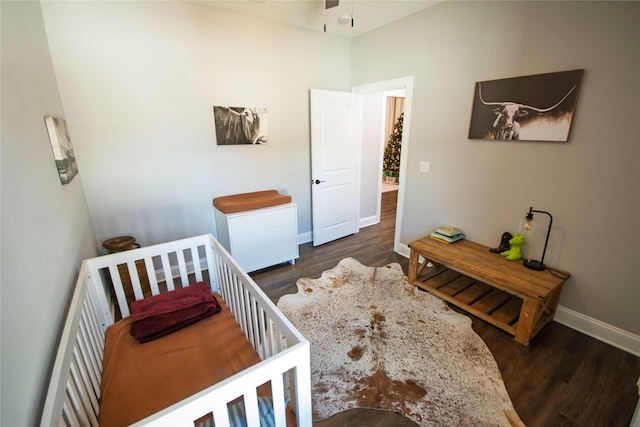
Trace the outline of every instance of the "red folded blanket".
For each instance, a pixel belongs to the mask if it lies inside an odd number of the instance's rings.
[[[207,317],[211,316],[222,309],[208,287],[204,282],[199,282],[187,287],[178,289],[140,300],[131,303],[131,317],[132,321],[130,333],[135,338],[142,343],[153,340],[185,327]]]

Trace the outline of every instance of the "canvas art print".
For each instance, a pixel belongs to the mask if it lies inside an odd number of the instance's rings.
[[[45,123],[48,133],[53,152],[54,158],[59,175],[60,180],[63,185],[70,183],[74,177],[78,174],[78,168],[70,138],[67,130],[66,121],[61,119],[50,116],[45,116]]]
[[[568,141],[575,113],[580,86],[584,70],[567,71],[480,82],[476,83],[469,134],[469,139],[502,140],[551,141]]]
[[[214,106],[214,115],[217,145],[264,144],[268,144],[267,119],[267,108],[226,107],[220,106]]]

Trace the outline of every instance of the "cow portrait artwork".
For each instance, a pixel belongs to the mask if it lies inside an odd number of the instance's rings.
[[[476,83],[469,137],[470,139],[548,141],[567,141],[573,120],[579,89],[584,69],[564,72],[545,74],[507,79],[481,82]]]
[[[267,113],[265,108],[255,108],[235,107],[213,106],[217,145],[264,144],[268,144],[267,119]]]
[[[69,184],[79,172],[78,167],[65,120],[51,116],[45,116],[44,118],[50,141],[53,152],[55,162],[61,183],[63,185]]]

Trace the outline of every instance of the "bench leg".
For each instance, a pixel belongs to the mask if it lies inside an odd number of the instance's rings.
[[[556,311],[562,289],[562,285],[555,289],[546,301],[538,299],[532,297],[528,298],[524,298],[518,323],[516,329],[515,340],[524,345],[528,345],[534,334],[536,332],[553,319]]]
[[[534,329],[539,318],[539,313],[541,309],[541,301],[532,297],[524,297],[519,319],[517,324],[515,336],[515,341],[526,346],[528,346],[532,337]]]
[[[419,255],[417,251],[411,249],[410,253],[410,257],[408,271],[408,280],[409,284],[415,285],[415,282],[417,277],[418,261]]]

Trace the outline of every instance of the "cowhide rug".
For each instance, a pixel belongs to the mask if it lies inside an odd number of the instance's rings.
[[[481,338],[472,330],[470,318],[453,311],[440,299],[409,285],[400,265],[395,263],[379,268],[365,266],[348,257],[317,279],[302,278],[297,281],[298,293],[283,296],[277,304],[280,309],[311,343],[311,364],[313,411],[315,419],[325,418],[341,411],[356,407],[373,408],[399,412],[423,426],[500,426],[523,425],[513,407],[494,359]]]

